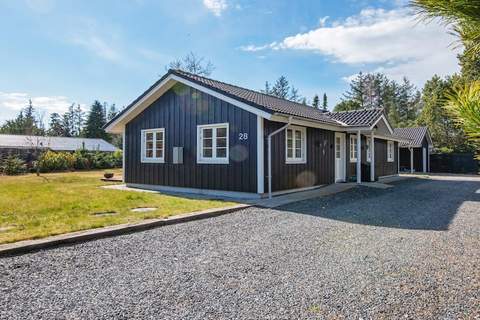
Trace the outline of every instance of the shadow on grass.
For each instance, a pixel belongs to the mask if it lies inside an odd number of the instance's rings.
[[[414,178],[393,183],[394,188],[384,189],[376,189],[363,186],[356,187],[348,191],[326,197],[307,200],[290,204],[275,209],[279,210],[331,219],[346,222],[365,225],[416,230],[448,230],[448,226],[454,218],[462,204],[467,201],[480,202],[480,181],[460,181],[430,180]],[[480,203],[478,205],[480,211]]]

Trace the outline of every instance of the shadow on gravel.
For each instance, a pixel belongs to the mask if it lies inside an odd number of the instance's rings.
[[[377,189],[360,186],[345,192],[326,197],[307,200],[275,208],[278,210],[314,216],[346,222],[365,225],[418,230],[448,230],[449,225],[457,213],[460,206],[467,201],[476,202],[480,211],[480,193],[476,193],[480,188],[480,183],[475,181],[444,181],[413,178],[394,183],[395,187],[388,189]]]

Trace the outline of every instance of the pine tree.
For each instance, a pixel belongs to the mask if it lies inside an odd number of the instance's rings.
[[[105,111],[105,107],[96,99],[92,105],[85,124],[85,137],[90,138],[101,138],[107,140],[110,138],[103,128],[106,123]]]
[[[323,110],[325,112],[329,111],[328,110],[328,105],[327,96],[325,92],[323,95],[322,111]],[[318,99],[318,96],[317,97]]]
[[[319,108],[319,98],[317,94],[315,94],[312,101],[312,107],[313,107],[317,109]]]
[[[275,83],[271,90],[271,94],[275,96],[280,98],[287,99],[289,94],[290,88],[289,83],[285,76],[280,76]]]
[[[265,88],[262,90],[260,91],[266,94],[271,94],[271,90],[270,85],[268,81],[266,81],[265,84]]]
[[[58,113],[52,113],[50,116],[48,135],[53,136],[62,136],[64,135],[64,131],[63,122]]]
[[[109,121],[115,117],[117,113],[117,112],[115,104],[111,104],[113,105],[110,105],[107,117],[107,121]]]
[[[82,134],[83,125],[85,120],[84,119],[84,113],[81,108],[80,104],[77,104],[76,108],[74,109],[73,124],[76,136],[81,136]]]

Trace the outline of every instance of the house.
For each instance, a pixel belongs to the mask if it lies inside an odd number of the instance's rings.
[[[113,152],[117,150],[116,147],[102,139],[80,138],[56,137],[40,136],[18,135],[14,135],[0,134],[0,159],[4,158],[10,155],[15,155],[20,157],[29,162],[35,159],[33,154],[35,150],[47,150],[73,152],[80,149],[85,149],[90,151]]]
[[[373,181],[385,176],[398,174],[398,144],[409,140],[395,135],[382,109],[374,109],[349,112],[330,113],[297,103],[215,80],[177,70],[169,70],[166,74],[115,117],[105,127],[108,133],[124,134],[124,182],[132,187],[179,192],[190,192],[237,197],[257,197],[287,190],[297,190],[344,181]]]
[[[116,147],[102,139],[84,138],[61,137],[39,136],[17,135],[12,135],[0,134],[0,149],[47,149],[55,151],[63,151],[72,152],[80,149],[84,149],[90,151],[113,152],[117,150]]]
[[[430,155],[433,148],[432,140],[429,131],[427,127],[413,127],[411,128],[395,128],[393,133],[397,136],[409,139],[411,142],[400,143],[400,171],[421,172],[430,172]]]

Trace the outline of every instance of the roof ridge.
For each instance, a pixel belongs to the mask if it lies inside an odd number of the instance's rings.
[[[372,111],[383,111],[386,109],[381,107],[380,107],[377,107],[373,108],[367,108],[351,110],[335,111],[330,111],[326,113],[346,113],[350,112],[351,113],[355,112]]]
[[[170,69],[169,71],[187,74],[188,75],[197,77],[212,81],[237,88],[259,94],[276,99],[296,104],[301,107],[305,107],[310,109],[315,110],[322,114],[326,115],[329,112],[324,112],[319,109],[314,107],[310,105],[308,105],[294,101],[288,99],[282,98],[269,94],[259,91],[243,87],[222,81],[202,76],[198,75],[178,69]]]

